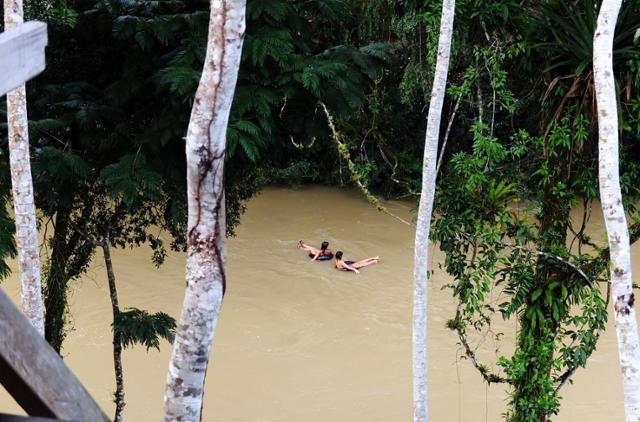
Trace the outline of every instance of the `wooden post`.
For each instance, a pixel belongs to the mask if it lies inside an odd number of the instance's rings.
[[[2,290],[0,292],[0,382],[16,401],[29,415],[67,420],[101,422],[110,421],[98,405],[53,349],[38,333]]]
[[[22,85],[28,80],[45,70],[45,48],[47,40],[46,24],[42,22],[32,21],[27,22],[0,34],[0,79],[0,96]]]

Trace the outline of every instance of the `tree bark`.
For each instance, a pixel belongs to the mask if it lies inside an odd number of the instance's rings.
[[[121,336],[116,330],[116,321],[120,313],[115,277],[110,252],[109,240],[107,236],[103,241],[101,245],[103,252],[104,259],[107,272],[109,289],[114,323],[113,330],[113,346],[114,366],[116,382],[115,402],[116,406],[114,422],[122,422],[124,416],[125,398],[124,381],[122,363],[122,341]]]
[[[7,107],[10,165],[16,228],[16,235],[20,272],[21,299],[23,312],[40,334],[44,336],[44,321],[39,252],[35,210],[29,151],[28,123],[27,114],[26,91],[24,84],[7,94]],[[22,0],[4,0],[4,22],[6,30],[11,29],[23,23],[23,13]]]
[[[437,60],[428,115],[423,164],[422,187],[419,208],[415,241],[414,260],[414,272],[413,276],[414,288],[413,319],[413,378],[414,422],[426,422],[428,418],[427,357],[427,289],[429,236],[436,182],[436,164],[441,116],[446,88],[455,6],[455,0],[443,0]]]
[[[186,292],[169,368],[165,395],[164,416],[165,421],[200,421],[201,417],[204,382],[210,351],[225,288],[226,247],[225,238],[225,206],[223,184],[223,169],[226,144],[226,130],[238,72],[245,29],[245,0],[211,0],[211,8],[207,49],[204,67],[192,110],[186,141],[188,205],[188,238]]]
[[[629,234],[622,199],[619,177],[619,153],[617,101],[612,58],[615,27],[622,0],[603,0],[598,17],[594,40],[593,64],[598,116],[599,150],[599,179],[601,202],[610,250],[610,268],[611,288],[620,363],[622,372],[626,421],[640,421],[640,352],[632,283]]]

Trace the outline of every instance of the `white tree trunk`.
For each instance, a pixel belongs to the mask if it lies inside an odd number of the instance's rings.
[[[34,197],[30,163],[27,110],[25,84],[7,93],[7,108],[10,164],[16,231],[16,237],[19,261],[22,309],[33,326],[44,336],[44,321],[37,228]],[[23,23],[23,13],[22,0],[4,0],[4,21],[6,30],[11,29]]]
[[[225,288],[226,247],[225,240],[225,206],[223,184],[223,169],[226,144],[226,130],[237,78],[245,29],[245,0],[210,0],[211,9],[207,49],[204,67],[192,110],[186,141],[188,198],[188,239],[186,291],[169,369],[165,396],[164,415],[165,421],[200,421],[205,377],[212,342]]]
[[[632,285],[629,236],[625,214],[623,207],[619,178],[618,125],[617,102],[612,58],[613,42],[615,27],[622,0],[603,0],[599,13],[594,38],[593,64],[598,114],[599,146],[599,180],[601,200],[610,249],[610,268],[611,290],[623,383],[626,421],[640,422],[640,350]]]
[[[435,193],[437,149],[438,145],[441,116],[446,88],[455,8],[455,0],[443,0],[437,60],[428,115],[423,165],[422,186],[416,232],[414,256],[414,272],[413,276],[414,286],[413,321],[413,378],[414,422],[428,422],[427,356],[427,288],[429,233]]]

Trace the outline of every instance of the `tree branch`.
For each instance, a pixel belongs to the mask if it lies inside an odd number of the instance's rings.
[[[471,348],[466,338],[465,324],[463,322],[461,314],[463,303],[462,299],[463,293],[461,292],[458,296],[459,300],[457,306],[455,319],[447,322],[447,327],[457,332],[460,342],[464,348],[466,357],[479,372],[483,378],[488,384],[495,383],[508,383],[508,380],[500,376],[489,371],[485,365],[479,364],[475,357],[475,353]],[[476,242],[472,242],[473,248],[470,264],[474,264],[476,260],[478,247]]]
[[[568,382],[579,367],[577,364],[572,367],[567,369],[558,379],[559,383],[555,390],[557,394],[563,386]],[[607,287],[605,309],[609,307],[608,306],[610,295],[611,284],[607,282]],[[598,330],[594,333],[596,338],[594,345],[598,342],[600,336],[604,330]],[[590,352],[591,354],[595,350],[595,346]]]
[[[461,102],[462,98],[462,94],[460,94],[457,99],[455,106],[449,119],[441,147],[440,154],[437,164],[436,169],[436,178],[441,167],[445,150],[452,125]]]
[[[495,383],[506,383],[510,382],[507,379],[489,371],[485,365],[479,364],[475,357],[475,354],[468,343],[466,338],[466,334],[464,330],[464,326],[460,321],[460,326],[457,326],[454,328],[458,334],[459,339],[461,343],[465,350],[465,355],[467,358],[478,371],[482,377],[488,384]]]
[[[593,277],[603,271],[607,268],[610,257],[610,249],[608,246],[602,249],[601,249],[599,254],[582,267],[583,272],[589,274]],[[629,232],[630,244],[632,245],[640,239],[640,221],[632,224],[629,228]]]
[[[367,187],[361,182],[360,177],[357,173],[354,164],[351,160],[347,146],[342,141],[340,135],[335,126],[333,119],[324,103],[320,101],[320,103],[327,118],[328,124],[331,130],[333,140],[336,142],[338,150],[340,156],[347,161],[347,166],[350,172],[351,178],[356,184],[371,204],[376,207],[376,209],[388,215],[409,226],[415,226],[411,223],[392,213],[385,207],[381,204],[379,199],[371,193]]]

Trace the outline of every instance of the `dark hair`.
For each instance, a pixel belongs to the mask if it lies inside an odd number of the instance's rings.
[[[335,255],[335,259],[337,260],[341,260],[343,255],[343,252],[341,251],[337,251]]]
[[[328,248],[329,244],[329,242],[325,241],[323,241],[321,245],[321,249],[324,250],[326,250]]]

